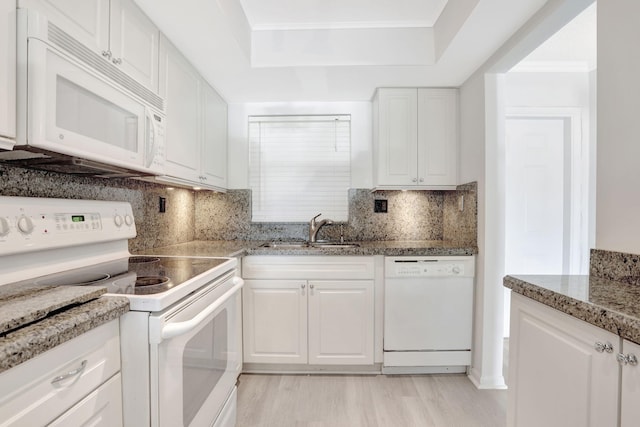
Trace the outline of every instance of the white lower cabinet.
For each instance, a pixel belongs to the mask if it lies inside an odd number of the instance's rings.
[[[243,317],[244,363],[255,363],[327,365],[372,365],[374,361],[374,296],[373,257],[285,257],[289,260],[269,265],[268,258],[274,260],[281,257],[248,256],[243,261],[243,274],[245,278],[245,286],[243,290]],[[255,276],[267,276],[269,279],[256,279]],[[280,275],[282,279],[273,278]]]
[[[509,361],[507,426],[520,427],[537,426],[554,427],[621,426],[626,427],[637,426],[640,418],[640,369],[634,365],[632,355],[640,357],[640,346],[625,340],[614,334],[513,292],[511,306],[511,333],[509,347]]]
[[[54,348],[0,374],[0,426],[40,426],[44,425],[65,426],[87,425],[111,427],[122,426],[122,392],[120,374],[120,341],[118,320],[113,320]]]
[[[620,397],[621,401],[620,409],[621,407],[620,423],[621,427],[632,427],[640,425],[640,366],[638,366],[638,360],[640,360],[640,345],[631,342],[623,339],[622,352],[618,357],[622,367],[621,384],[621,393]]]

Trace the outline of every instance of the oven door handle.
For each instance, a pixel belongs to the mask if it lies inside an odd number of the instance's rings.
[[[228,301],[238,290],[242,288],[244,284],[244,280],[240,277],[234,276],[232,279],[234,286],[216,301],[190,320],[182,322],[170,323],[164,326],[161,332],[161,339],[169,339],[183,334],[188,332],[196,327],[207,317]]]

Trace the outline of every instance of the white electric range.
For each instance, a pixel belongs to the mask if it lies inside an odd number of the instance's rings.
[[[160,256],[131,256],[128,251],[128,239],[136,236],[135,220],[129,203],[79,200],[12,197],[0,197],[0,285],[25,286],[106,286],[108,294],[126,295],[130,302],[130,311],[120,319],[124,426],[235,426],[235,403],[236,383],[239,373],[240,349],[237,335],[238,309],[242,280],[236,274],[237,261],[233,258]]]

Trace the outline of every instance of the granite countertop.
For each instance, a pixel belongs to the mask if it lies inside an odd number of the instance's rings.
[[[102,324],[119,317],[130,309],[127,297],[103,296],[107,288],[98,286],[43,286],[35,284],[29,285],[21,284],[0,286],[0,372],[11,368],[62,343],[70,340]]]
[[[640,285],[591,276],[545,275],[518,275],[504,277],[504,286],[515,292],[618,335],[640,345]]]
[[[261,247],[266,241],[194,241],[190,242],[146,250],[138,253],[143,256],[151,254],[160,255],[191,256],[226,256],[230,257],[250,255],[374,255],[397,256],[452,256],[475,255],[478,251],[476,246],[468,245],[445,241],[368,241],[348,242],[359,244],[353,248],[315,248],[311,247],[291,248],[277,248]]]

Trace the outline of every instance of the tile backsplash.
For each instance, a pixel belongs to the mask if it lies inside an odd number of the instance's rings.
[[[0,164],[0,196],[44,197],[126,201],[131,203],[139,235],[128,243],[132,252],[195,240],[241,240],[308,239],[308,223],[251,223],[251,194],[249,190],[231,190],[226,193],[200,192],[177,188],[172,190],[160,185],[132,179],[102,179],[31,170]],[[318,234],[319,239],[338,240],[342,232],[345,240],[448,240],[476,246],[477,226],[476,182],[459,186],[456,191],[372,191],[368,189],[349,189],[349,218],[347,222],[323,227]],[[374,213],[374,199],[387,200],[388,213]],[[167,212],[159,213],[159,197],[166,198]],[[464,195],[464,207],[459,201]]]

